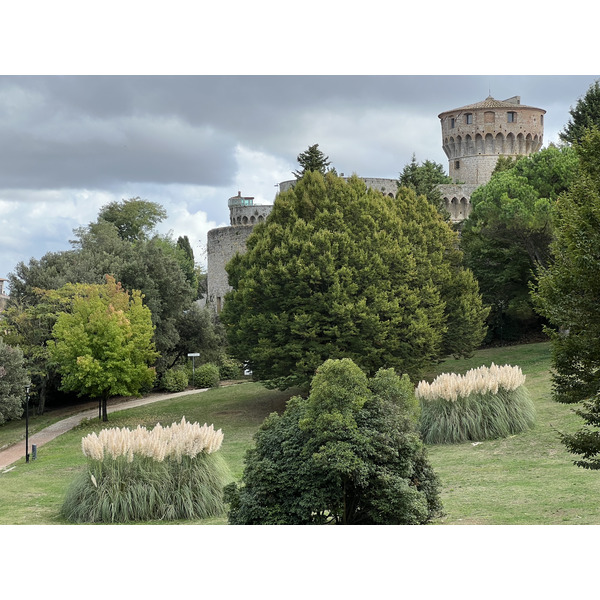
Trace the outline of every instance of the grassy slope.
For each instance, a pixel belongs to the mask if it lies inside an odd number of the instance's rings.
[[[446,360],[432,375],[444,371],[463,372],[472,367],[490,363],[519,365],[527,376],[527,383],[538,412],[537,425],[533,430],[510,438],[477,444],[430,446],[430,458],[443,483],[442,494],[446,515],[440,522],[450,524],[585,524],[600,523],[600,508],[596,500],[600,491],[600,475],[572,466],[573,457],[564,450],[555,430],[575,431],[583,422],[571,412],[571,407],[558,404],[550,398],[549,344],[533,344],[523,346],[479,351],[471,360]],[[275,410],[282,410],[290,394],[266,390],[257,384],[242,384],[112,414],[108,426],[135,427],[139,424],[151,427],[158,422],[168,425],[185,415],[186,420],[212,423],[226,433],[222,450],[232,470],[232,478],[239,479],[242,473],[244,452],[251,443],[253,434],[266,415]],[[99,429],[99,421],[92,420],[40,448],[37,460],[27,465],[21,459],[13,471],[0,475],[0,524],[63,524],[58,514],[63,496],[76,470],[84,467],[85,460],[80,450],[81,437]],[[226,523],[225,518],[197,522],[215,524]]]
[[[557,430],[571,432],[581,427],[583,421],[571,412],[572,407],[559,404],[552,400],[549,372],[549,343],[480,351],[470,360],[449,360],[438,367],[437,372],[463,372],[473,367],[491,363],[519,365],[527,377],[526,385],[536,405],[538,423],[532,430],[509,438],[484,442],[475,446],[471,443],[434,446],[429,447],[430,459],[443,484],[443,499],[446,515],[440,522],[457,524],[600,524],[600,506],[596,500],[600,492],[600,474],[576,467],[571,463],[575,457],[567,452],[558,437]]]
[[[135,428],[139,424],[152,428],[157,422],[167,426],[185,416],[186,421],[213,424],[224,431],[225,437],[221,451],[230,466],[234,480],[242,477],[244,451],[251,445],[254,432],[270,412],[283,410],[291,393],[265,390],[261,385],[249,383],[214,390],[111,414],[106,426]],[[0,475],[0,524],[64,524],[58,513],[67,488],[77,470],[84,468],[86,461],[80,450],[81,438],[89,433],[101,429],[101,423],[93,418],[38,449],[38,459],[28,464],[23,459],[17,462],[14,470]],[[227,519],[223,518],[206,522],[225,523]]]

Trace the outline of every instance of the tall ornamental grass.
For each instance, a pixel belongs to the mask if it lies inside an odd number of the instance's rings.
[[[229,471],[219,452],[224,434],[212,426],[186,423],[185,418],[165,428],[158,424],[151,430],[139,426],[133,430],[126,428],[105,429],[82,438],[82,450],[88,461],[88,467],[73,482],[67,493],[62,509],[63,516],[70,521],[80,523],[119,523],[135,521],[198,519],[224,514],[222,490],[229,479]]]
[[[493,364],[489,367],[483,366],[469,371],[463,375],[448,373],[441,374],[431,384],[421,380],[416,389],[416,395],[421,404],[420,426],[423,440],[428,444],[459,443],[469,441],[479,441],[503,437],[524,431],[532,427],[535,421],[535,408],[525,385],[525,377],[519,367],[507,365],[499,366]]]

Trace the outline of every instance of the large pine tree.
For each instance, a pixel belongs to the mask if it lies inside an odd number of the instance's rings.
[[[247,244],[247,252],[234,258],[226,268],[234,291],[227,297],[221,318],[227,327],[231,351],[252,369],[256,378],[283,386],[307,382],[324,359],[349,357],[370,375],[382,367],[393,367],[416,378],[425,366],[447,354],[467,355],[483,339],[485,313],[474,276],[462,267],[455,233],[426,199],[403,187],[395,200],[369,188],[356,176],[347,181],[334,175],[309,172],[290,190],[280,194],[266,223],[257,226]]]
[[[539,272],[533,296],[537,310],[548,319],[553,351],[553,381],[556,400],[569,403],[591,398],[600,391],[600,278],[600,142],[600,130],[592,128],[576,147],[579,158],[579,172],[568,192],[561,195],[555,205],[553,217],[555,238],[551,245],[552,264]]]

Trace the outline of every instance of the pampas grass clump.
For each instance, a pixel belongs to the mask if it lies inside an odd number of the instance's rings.
[[[223,439],[223,433],[212,426],[187,423],[184,419],[165,428],[158,424],[151,430],[139,426],[134,430],[114,428],[91,434],[82,439],[82,450],[88,461],[88,468],[79,475],[68,490],[61,512],[69,521],[81,523],[103,522],[108,523],[120,523],[134,521],[197,519],[224,514],[222,490],[229,478],[228,468],[218,451]]]
[[[427,444],[454,443],[500,438],[527,430],[532,426],[535,420],[535,408],[524,385],[525,377],[519,367],[511,366],[497,366],[492,363],[491,367],[480,367],[469,371],[464,375],[445,373],[437,377],[432,383],[420,382],[416,389],[416,395],[421,404],[420,426],[423,439]]]

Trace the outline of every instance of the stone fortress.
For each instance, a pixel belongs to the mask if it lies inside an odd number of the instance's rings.
[[[489,181],[495,166],[500,156],[519,158],[540,150],[543,143],[543,121],[545,110],[520,104],[519,95],[500,102],[489,95],[484,101],[443,112],[438,115],[442,130],[442,146],[449,162],[449,175],[456,183],[439,185],[451,222],[460,223],[469,216],[471,209],[470,197],[474,190]],[[207,238],[207,291],[206,304],[212,306],[218,314],[222,307],[225,295],[231,288],[228,284],[225,266],[234,255],[245,250],[246,241],[256,224],[264,221],[272,209],[272,205],[254,205],[254,197],[243,197],[239,191],[237,196],[229,197],[230,226],[209,230]],[[362,178],[368,186],[394,198],[397,191],[397,179],[371,178]],[[278,183],[279,193],[290,189],[295,185],[296,179]]]

